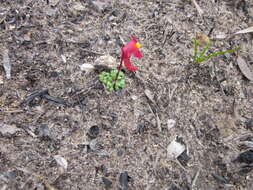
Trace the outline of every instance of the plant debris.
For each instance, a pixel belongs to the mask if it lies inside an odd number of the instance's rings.
[[[8,49],[4,49],[3,52],[3,66],[6,74],[6,78],[9,79],[11,79],[11,65],[9,55],[9,51]]]
[[[67,101],[60,98],[53,97],[49,95],[48,89],[46,89],[41,91],[40,91],[32,94],[25,99],[21,104],[26,104],[30,105],[35,99],[36,98],[43,98],[53,102],[65,105],[68,105],[69,103]]]
[[[237,61],[239,67],[244,76],[248,79],[252,81],[253,81],[253,73],[248,66],[246,62],[242,57],[238,56]]]
[[[239,31],[234,34],[242,34],[249,33],[253,32],[253,26],[249,27],[245,29]]]

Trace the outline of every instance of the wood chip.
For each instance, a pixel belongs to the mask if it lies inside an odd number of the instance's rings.
[[[242,57],[238,56],[237,61],[239,67],[244,76],[248,79],[252,81],[253,81],[253,74],[248,66],[246,62]]]

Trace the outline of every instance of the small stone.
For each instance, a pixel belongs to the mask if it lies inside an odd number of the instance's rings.
[[[99,149],[99,146],[97,142],[97,139],[94,139],[89,142],[89,146],[92,151],[95,151]]]
[[[142,134],[140,133],[144,133],[147,129],[146,125],[144,124],[139,124],[137,127],[136,131],[138,132],[136,133]]]
[[[63,169],[67,170],[68,164],[68,163],[65,158],[64,158],[60,155],[55,155],[54,158],[59,166],[65,168]]]
[[[123,152],[124,151],[120,150],[117,152],[117,156],[120,157],[123,155]]]
[[[86,10],[86,7],[81,4],[83,3],[79,2],[75,2],[75,4],[74,2],[72,8],[77,11],[82,11]]]
[[[0,124],[0,134],[6,137],[9,137],[16,134],[18,132],[22,130],[18,128],[14,125],[9,125],[1,123]]]
[[[177,158],[180,163],[185,167],[186,167],[188,162],[190,159],[190,157],[188,155],[186,149],[182,154],[177,157],[179,158]]]
[[[133,95],[131,96],[132,100],[136,101],[138,98],[138,96]]]
[[[52,8],[46,8],[45,11],[46,15],[51,16],[49,17],[55,16],[56,12],[56,10]]]
[[[118,67],[118,62],[115,61],[117,60],[113,57],[109,55],[103,55],[105,56],[101,56],[95,60],[95,64],[100,65],[105,65],[111,68],[112,69],[114,69]]]
[[[90,64],[84,64],[80,65],[80,67],[81,71],[86,71],[87,72],[94,69],[94,66]]]
[[[48,126],[49,125],[42,124],[38,129],[37,133],[39,134],[36,134],[40,137],[45,138],[49,138],[50,136],[50,130]]]
[[[89,3],[91,7],[97,11],[97,12],[102,13],[106,10],[106,7],[107,9],[109,4],[104,2],[98,1],[90,0]]]
[[[246,128],[250,130],[253,130],[253,119],[249,119],[246,123]]]
[[[112,186],[112,182],[108,179],[104,177],[102,177],[102,182],[104,183],[105,187],[106,188],[110,188]]]
[[[91,127],[88,132],[87,135],[92,139],[96,138],[99,134],[99,127],[96,125],[95,125]]]
[[[174,127],[175,127],[176,121],[172,119],[168,119],[167,124],[167,126],[168,130],[169,130]]]
[[[218,34],[214,37],[217,39],[225,39],[227,37],[225,33],[221,33],[219,34]]]
[[[253,150],[249,150],[247,151],[246,151],[242,153],[237,157],[235,161],[242,163],[251,164],[253,163]]]
[[[24,40],[28,42],[31,41],[31,38],[29,34],[25,34],[24,36]]]
[[[123,188],[123,189],[127,190],[128,188],[128,184],[131,178],[128,174],[128,172],[124,171],[126,172],[121,173],[119,179],[120,184]]]

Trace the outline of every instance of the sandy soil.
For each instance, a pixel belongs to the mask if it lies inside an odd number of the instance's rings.
[[[247,163],[241,159],[236,159],[243,152],[252,150],[253,132],[253,89],[252,82],[245,78],[238,67],[237,56],[242,56],[252,70],[253,59],[252,33],[230,36],[234,33],[253,25],[253,3],[249,0],[222,0],[196,1],[204,12],[201,17],[191,1],[183,0],[112,0],[108,1],[72,0],[28,0],[6,1],[0,0],[0,136],[0,190],[12,189],[39,190],[47,189],[72,190],[82,189],[87,190],[101,189],[158,190],[251,190],[253,186],[252,160]],[[129,41],[132,35],[136,36],[142,45],[143,58],[131,60],[140,69],[135,72],[125,71],[126,79],[126,89],[113,93],[108,93],[97,79],[99,74],[107,63],[101,57],[106,56],[116,60],[116,67],[119,62],[121,47]],[[231,49],[240,46],[241,50],[235,53],[219,56],[199,65],[193,64],[192,57],[194,52],[192,40],[198,33],[208,34],[213,43],[210,52]],[[173,141],[182,146],[186,150],[176,158],[171,159],[168,148]],[[9,57],[11,65],[11,79],[7,79],[3,65],[5,51]],[[83,64],[96,65],[95,69],[83,71],[79,68]],[[31,95],[38,92],[42,93],[31,100]],[[175,120],[175,125],[171,125],[171,120]]]

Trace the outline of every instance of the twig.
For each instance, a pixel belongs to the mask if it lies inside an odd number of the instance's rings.
[[[204,12],[200,7],[195,0],[191,0],[191,1],[194,5],[198,12],[201,17]]]
[[[53,102],[65,105],[66,105],[70,104],[66,101],[60,98],[53,97],[49,95],[48,89],[47,89],[34,93],[25,99],[21,104],[27,104],[29,105],[36,97],[37,99],[37,97],[46,99],[50,101],[54,101]]]
[[[20,113],[25,111],[23,110],[0,110],[0,114],[1,112],[6,113]]]
[[[201,169],[199,169],[194,177],[192,181],[191,187],[193,188],[194,187],[199,176],[200,170]]]

